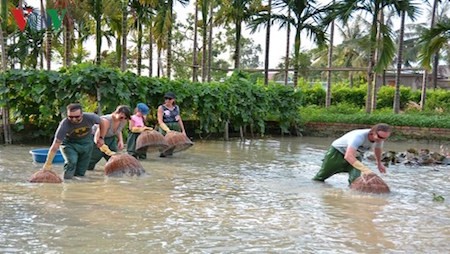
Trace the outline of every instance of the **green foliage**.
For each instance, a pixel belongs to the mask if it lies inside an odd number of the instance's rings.
[[[428,91],[427,93],[428,95],[426,101],[426,108],[429,110],[433,110],[442,108],[444,112],[450,112],[450,92],[447,90],[439,89],[435,89],[437,90]]]
[[[365,99],[367,92],[367,85],[351,88],[345,85],[340,85],[333,87],[331,92],[332,96],[332,104],[335,105],[342,104],[353,105],[357,107],[364,107],[365,105]]]
[[[366,96],[367,92],[367,84],[356,86],[352,88],[345,84],[332,85],[331,94],[331,105],[342,105],[339,107],[354,107],[358,108],[365,107]],[[425,106],[425,110],[421,114],[428,112],[432,112],[434,114],[441,112],[450,112],[450,91],[442,89],[436,89],[434,90],[427,90],[427,96]],[[326,89],[320,84],[314,84],[312,85],[302,80],[299,83],[299,87],[303,93],[303,105],[312,105],[325,106]],[[390,86],[383,86],[378,90],[377,97],[377,107],[376,111],[388,109],[388,110],[392,111],[395,92],[395,88]],[[413,111],[415,110],[407,107],[410,102],[419,104],[421,99],[421,91],[412,89],[408,87],[402,86],[400,88],[400,109],[404,111]]]
[[[377,108],[392,108],[393,106],[394,101],[395,87],[389,86],[383,86],[379,89],[378,93],[377,102]],[[412,100],[412,98],[411,89],[407,87],[401,86],[400,89],[400,109],[404,109],[407,103]]]
[[[425,127],[450,128],[450,114],[434,115],[428,115],[420,113],[396,114],[392,114],[392,111],[387,112],[382,110],[372,114],[368,114],[360,110],[361,111],[351,113],[339,111],[336,106],[331,106],[330,109],[322,108],[313,105],[313,106],[302,107],[300,110],[303,122],[324,122],[337,123],[341,122],[345,123],[366,124],[374,124],[382,122],[395,126],[408,126]]]
[[[321,84],[314,84],[312,85],[306,84],[302,82],[299,86],[303,94],[303,101],[305,105],[312,105],[325,106],[326,92],[324,88],[323,88]]]
[[[257,76],[253,76],[242,72],[236,72],[223,82],[203,83],[195,83],[185,80],[170,80],[163,78],[140,77],[130,72],[121,72],[115,69],[89,64],[80,64],[58,72],[33,70],[10,70],[0,74],[0,106],[9,106],[12,112],[11,116],[18,129],[23,129],[30,125],[36,126],[40,131],[35,134],[41,136],[51,136],[62,118],[67,104],[75,102],[81,103],[87,112],[97,110],[100,103],[102,113],[112,112],[119,105],[124,104],[133,107],[139,102],[147,103],[151,109],[149,120],[156,124],[156,109],[163,101],[164,94],[169,91],[175,92],[177,96],[177,102],[180,106],[183,119],[198,120],[201,125],[194,131],[199,134],[220,133],[224,131],[225,123],[229,123],[231,128],[237,130],[242,126],[248,126],[260,134],[265,134],[265,121],[269,119],[279,121],[281,131],[286,132],[300,123],[298,109],[302,101],[302,95],[299,90],[281,85],[273,84],[266,86],[256,83]]]

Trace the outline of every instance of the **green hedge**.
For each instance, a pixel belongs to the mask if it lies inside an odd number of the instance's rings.
[[[282,132],[288,132],[290,127],[297,126],[300,122],[300,116],[298,112],[302,98],[300,90],[277,84],[271,84],[267,86],[251,82],[247,74],[237,72],[222,83],[193,83],[189,81],[179,80],[172,81],[162,78],[140,77],[130,72],[121,72],[117,70],[94,65],[88,65],[82,64],[58,71],[24,70],[10,70],[0,74],[0,106],[8,106],[11,111],[11,119],[19,130],[29,125],[35,126],[40,131],[32,132],[36,136],[51,136],[62,118],[67,104],[74,102],[80,102],[84,107],[86,111],[95,111],[100,103],[102,113],[111,113],[117,105],[124,104],[133,107],[139,102],[145,102],[151,107],[151,113],[149,119],[152,123],[156,122],[156,109],[163,101],[163,96],[168,90],[177,93],[177,102],[181,109],[183,119],[190,120],[197,120],[200,124],[194,131],[199,134],[206,133],[222,133],[226,122],[235,130],[242,126],[250,126],[255,132],[265,134],[265,120],[272,120],[277,121]],[[100,100],[96,101],[99,93]]]
[[[367,94],[367,85],[361,85],[351,88],[348,85],[342,84],[332,86],[331,95],[331,105],[337,105],[344,104],[347,106],[359,108],[364,108]],[[433,111],[437,110],[450,113],[450,91],[442,89],[428,89],[425,104],[425,111]],[[314,105],[323,107],[325,105],[326,91],[321,84],[308,85],[302,84],[301,89],[304,95],[304,106]],[[391,86],[382,86],[377,93],[377,98],[376,109],[380,110],[388,108],[392,110],[394,100],[395,88]],[[400,86],[400,106],[401,110],[409,110],[408,105],[411,101],[419,105],[421,97],[421,90],[414,90],[408,87]]]
[[[346,109],[342,110],[339,106],[332,106],[328,109],[315,106],[309,106],[300,108],[300,114],[303,116],[301,121],[308,122],[319,122],[342,123],[369,124],[386,123],[395,126],[410,126],[423,127],[450,128],[450,114],[438,113],[432,115],[428,113],[414,112],[399,114],[394,114],[390,111],[382,110],[372,114],[368,114],[363,111],[354,108],[351,110]]]

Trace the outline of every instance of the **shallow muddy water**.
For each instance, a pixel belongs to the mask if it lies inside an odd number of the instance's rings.
[[[169,158],[160,158],[155,154],[149,154],[147,160],[141,161],[148,174],[142,178],[108,178],[103,175],[104,160],[99,163],[95,171],[88,171],[85,177],[66,181],[62,184],[33,184],[25,181],[43,164],[33,163],[29,150],[37,147],[12,145],[0,146],[0,253],[299,253],[447,253],[450,248],[450,166],[411,167],[403,165],[390,166],[386,175],[382,176],[393,192],[385,195],[364,194],[348,189],[346,174],[336,175],[322,183],[310,180],[319,168],[325,151],[332,139],[306,137],[240,141],[199,141],[190,149]],[[387,141],[386,150],[403,151],[411,147],[424,148],[439,152],[441,143],[391,143]],[[445,197],[443,202],[433,201],[433,193]],[[54,165],[55,172],[62,173],[62,164]],[[365,162],[374,170],[373,162]]]

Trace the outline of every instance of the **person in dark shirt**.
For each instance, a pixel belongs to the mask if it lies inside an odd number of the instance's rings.
[[[172,92],[167,92],[164,97],[164,103],[159,106],[157,114],[159,128],[159,132],[161,132],[164,136],[168,132],[172,131],[172,130],[181,132],[185,134],[185,131],[182,119],[181,119],[179,106],[175,103],[176,95]]]
[[[172,92],[167,92],[164,96],[164,103],[158,107],[157,116],[158,123],[159,127],[158,131],[164,135],[165,135],[171,131],[178,131],[186,135],[184,125],[180,115],[180,110],[179,106],[175,103],[176,95]],[[160,154],[160,157],[165,157],[168,155],[172,155],[174,149],[170,149]]]
[[[97,115],[93,113],[84,113],[80,104],[76,103],[72,103],[67,106],[67,117],[61,121],[55,133],[55,137],[47,155],[46,161],[43,167],[44,170],[51,170],[53,158],[59,148],[65,160],[64,167],[64,179],[70,179],[76,176],[84,176],[89,164],[94,144],[94,141],[98,148],[105,144],[103,140],[107,130],[107,119],[102,119]],[[95,124],[99,124],[100,135],[93,140],[92,128]]]

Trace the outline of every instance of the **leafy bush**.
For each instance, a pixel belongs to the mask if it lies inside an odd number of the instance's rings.
[[[12,112],[11,119],[22,129],[29,125],[34,125],[36,129],[44,130],[36,135],[51,136],[62,118],[67,104],[79,101],[87,111],[94,111],[101,104],[101,112],[113,112],[118,105],[124,104],[133,107],[139,102],[144,102],[150,106],[151,112],[150,120],[156,122],[156,109],[163,101],[163,96],[168,90],[177,93],[177,102],[180,106],[183,119],[197,120],[200,124],[194,132],[199,133],[220,133],[224,131],[225,123],[229,123],[231,128],[236,130],[243,126],[249,126],[258,133],[265,134],[265,121],[271,119],[278,121],[283,132],[288,132],[289,128],[297,125],[300,121],[298,110],[302,101],[302,95],[300,90],[277,84],[266,86],[256,83],[247,73],[237,72],[222,83],[195,83],[185,80],[171,80],[160,78],[139,77],[132,73],[89,64],[83,64],[60,70],[59,72],[32,70],[10,70],[0,74],[0,106],[8,105]]]

